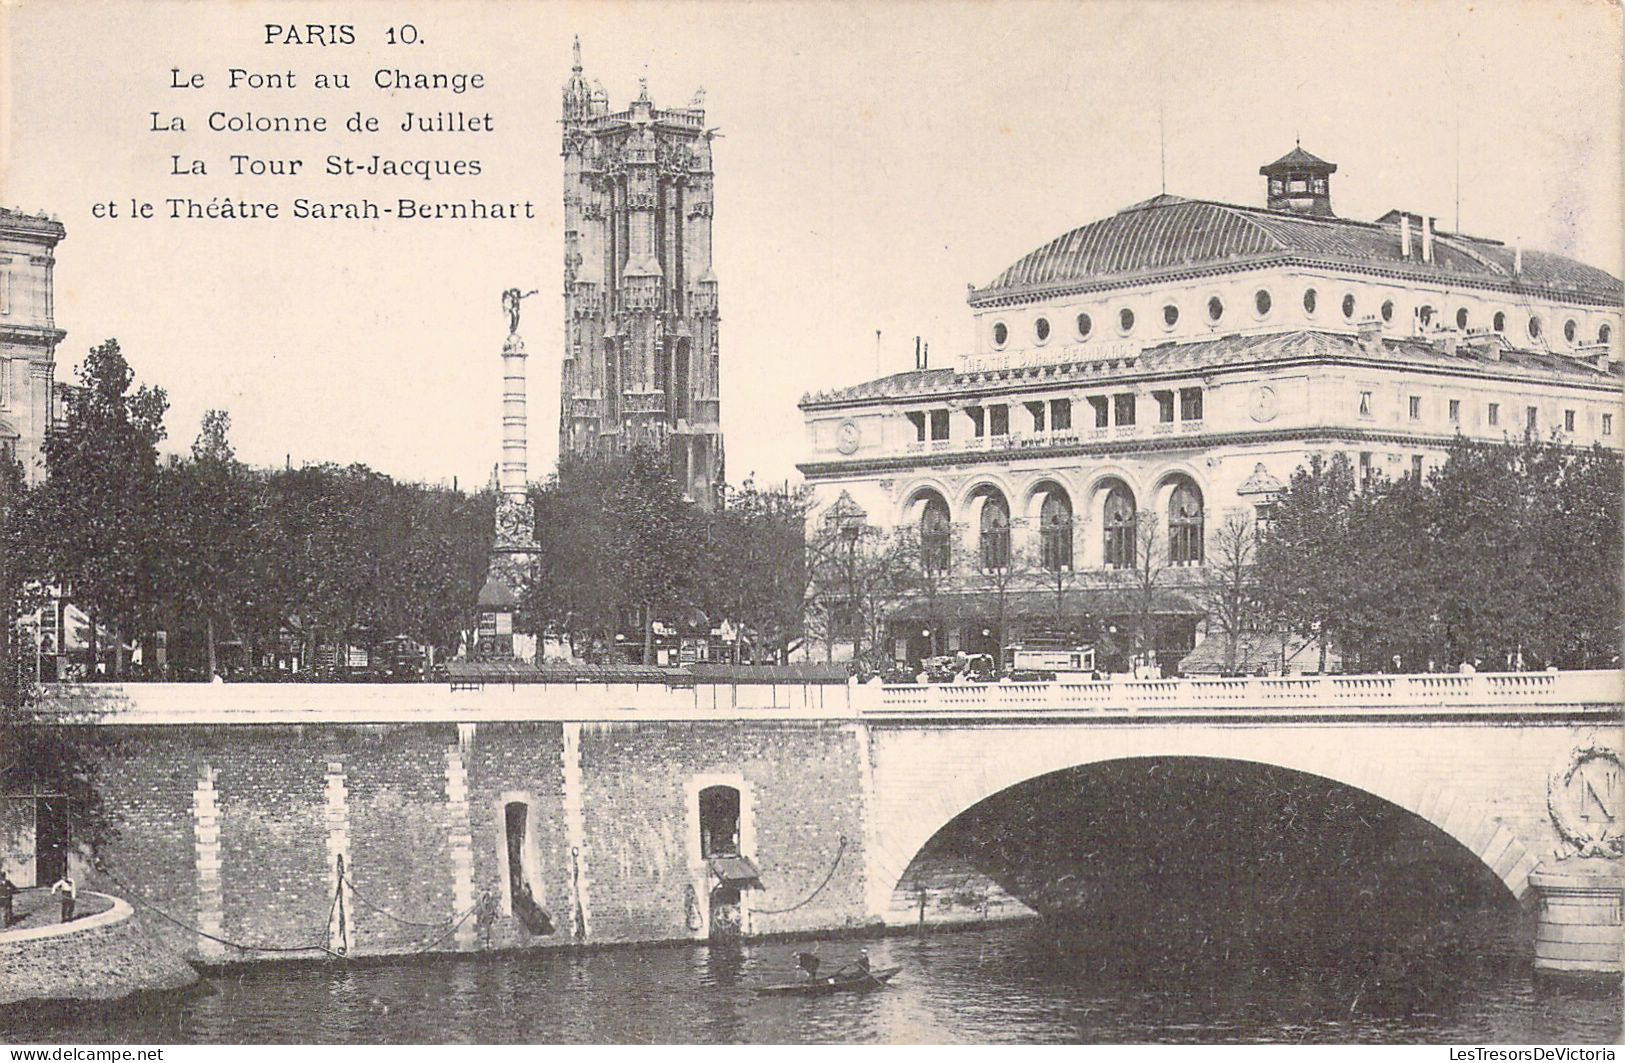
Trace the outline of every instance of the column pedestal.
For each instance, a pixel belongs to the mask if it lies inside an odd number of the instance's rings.
[[[1618,859],[1592,858],[1571,858],[1542,864],[1529,877],[1539,903],[1534,965],[1537,971],[1556,976],[1618,979],[1625,971],[1625,927],[1622,923],[1622,909],[1625,905],[1625,864]]]

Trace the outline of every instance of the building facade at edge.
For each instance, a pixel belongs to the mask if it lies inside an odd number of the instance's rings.
[[[65,238],[65,227],[53,218],[0,208],[0,455],[19,462],[29,483],[37,483],[45,477],[44,439],[60,414],[61,390],[55,384],[55,352],[67,333],[56,327],[54,312],[54,271],[56,246]]]
[[[1420,475],[1443,461],[1452,440],[1538,437],[1621,448],[1621,370],[1615,358],[1623,292],[1619,278],[1566,257],[1438,229],[1436,219],[1396,209],[1371,222],[1336,217],[1330,205],[1334,165],[1298,148],[1262,169],[1264,207],[1159,196],[1064,233],[969,294],[976,341],[957,366],[920,369],[803,397],[809,456],[799,467],[817,494],[817,521],[916,526],[949,571],[941,599],[906,603],[889,624],[881,654],[903,662],[952,651],[988,652],[1064,619],[1090,618],[1101,635],[1132,623],[1132,588],[1155,551],[1158,656],[1165,668],[1180,661],[1203,637],[1203,614],[1188,591],[1200,578],[1213,530],[1231,514],[1267,518],[1272,500],[1312,454],[1344,453],[1362,477]],[[1285,670],[1312,669],[1316,662],[1287,660],[1289,648],[1277,647]]]
[[[603,87],[586,82],[577,40],[572,73],[563,90],[564,248],[565,345],[561,375],[560,454],[579,454],[644,444],[667,450],[673,472],[693,499],[709,508],[723,479],[723,444],[720,425],[718,285],[712,266],[713,179],[710,130],[706,129],[702,90],[687,107],[660,110],[649,100],[646,84],[626,109],[611,113]]]

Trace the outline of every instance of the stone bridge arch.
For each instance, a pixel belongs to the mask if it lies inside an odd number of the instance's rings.
[[[1545,770],[1576,738],[1567,727],[1550,734],[1532,750],[1525,734],[1510,750],[1472,749],[1475,734],[1454,728],[1386,728],[1386,733],[1366,734],[1371,728],[1183,726],[1163,725],[983,727],[953,729],[875,728],[871,731],[872,808],[866,898],[871,916],[883,916],[908,865],[932,837],[960,814],[1004,790],[1054,772],[1127,759],[1173,757],[1247,762],[1295,771],[1359,790],[1414,814],[1453,839],[1491,870],[1520,904],[1531,892],[1529,876],[1556,841],[1545,821]],[[1508,787],[1497,769],[1509,756],[1526,769],[1521,784]],[[1440,757],[1452,739],[1469,742],[1452,757]],[[1509,731],[1492,730],[1497,745]]]

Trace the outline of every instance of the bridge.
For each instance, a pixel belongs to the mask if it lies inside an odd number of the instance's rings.
[[[114,894],[122,891],[183,954],[213,962],[267,959],[329,915],[319,945],[354,955],[818,932],[900,922],[899,885],[919,880],[922,852],[997,802],[1057,779],[1099,780],[1123,765],[1224,765],[1237,778],[1302,779],[1391,812],[1494,878],[1509,899],[1541,909],[1545,965],[1586,967],[1619,950],[1621,806],[1618,729],[1625,686],[1618,671],[887,686],[826,683],[697,682],[412,684],[130,684],[57,688],[47,703],[65,720],[110,737],[100,788],[122,826],[102,856],[114,879],[90,878]],[[43,837],[36,795],[12,795],[6,805],[15,838]],[[15,879],[33,855],[24,844],[8,858]],[[1155,784],[1134,799],[1155,814]]]

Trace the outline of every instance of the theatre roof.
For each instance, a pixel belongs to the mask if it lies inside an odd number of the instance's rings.
[[[1379,273],[1399,278],[1466,283],[1590,302],[1619,303],[1623,289],[1620,280],[1604,271],[1560,255],[1526,249],[1521,252],[1497,241],[1451,233],[1434,233],[1432,262],[1422,262],[1420,229],[1412,230],[1410,258],[1403,257],[1397,211],[1374,223],[1160,195],[1069,231],[1019,259],[988,285],[969,294],[971,306],[1001,305],[1200,272],[1290,263]]]

